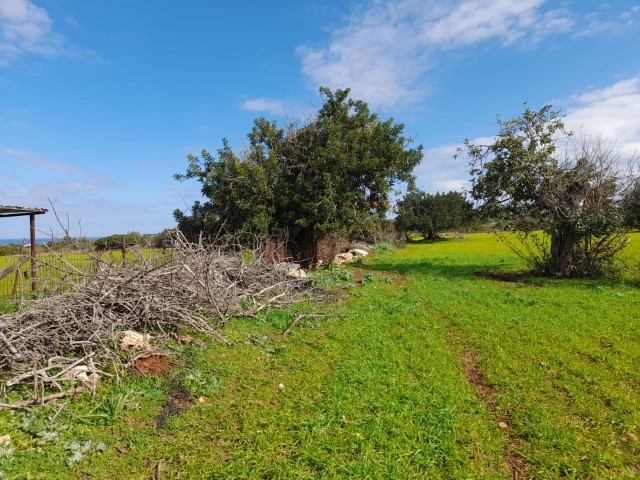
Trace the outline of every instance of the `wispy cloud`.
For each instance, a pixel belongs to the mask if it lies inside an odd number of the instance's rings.
[[[356,11],[346,19],[346,25],[333,31],[328,45],[318,48],[303,46],[297,50],[302,59],[302,70],[315,86],[326,85],[336,88],[350,86],[356,95],[377,106],[388,108],[422,98],[425,94],[425,87],[421,82],[424,73],[434,67],[438,52],[475,45],[491,41],[503,46],[519,42],[531,45],[551,35],[569,32],[575,22],[567,9],[543,9],[544,0],[461,0],[446,2],[431,0],[396,0],[387,2],[373,1]]]
[[[72,17],[67,17],[66,19],[65,17],[65,22],[70,25],[74,27],[79,28],[80,26],[78,22]]]
[[[241,109],[252,112],[262,112],[274,114],[283,114],[285,111],[285,102],[281,100],[276,99],[264,98],[257,98],[253,99],[249,99],[243,102],[240,106]]]
[[[53,161],[35,152],[28,151],[4,146],[0,146],[0,155],[8,157],[14,160],[22,167],[35,168],[53,171],[66,172],[78,171],[78,166]]]
[[[621,11],[613,10],[609,4],[604,4],[599,11],[590,12],[584,15],[579,27],[574,34],[577,37],[582,37],[603,34],[616,34],[631,28],[637,27],[640,16],[640,4],[635,5],[626,10]]]
[[[1,34],[0,47],[0,58],[6,62],[25,53],[31,53],[45,55],[52,55],[64,46],[64,41],[62,37],[53,31],[53,23],[45,9],[37,6],[28,0],[0,0],[0,30]]]
[[[316,109],[312,104],[305,105],[290,99],[262,98],[246,99],[239,107],[243,110],[259,113],[263,113],[281,117],[291,121],[295,121],[308,118],[314,114]]]
[[[463,146],[462,142],[459,144],[445,144],[426,150],[424,154],[424,158],[420,165],[416,168],[415,173],[419,188],[423,189],[430,192],[463,191],[470,188],[468,160],[464,154],[459,151]],[[471,142],[478,144],[489,144],[493,139],[493,137],[478,137]]]
[[[65,225],[68,219],[72,234],[105,235],[109,233],[122,232],[122,228],[131,230],[154,231],[153,224],[163,224],[158,219],[164,218],[164,224],[171,225],[170,210],[160,205],[159,201],[148,206],[143,206],[132,201],[121,201],[122,195],[117,193],[124,187],[122,183],[106,175],[83,168],[78,168],[72,172],[55,168],[46,172],[40,172],[25,168],[15,168],[21,165],[19,160],[4,160],[0,152],[0,164],[8,170],[13,176],[0,175],[0,204],[6,204],[48,208],[49,200],[53,201]],[[38,227],[41,232],[55,231],[60,235],[60,228],[52,212],[38,219]],[[1,237],[18,237],[24,234],[24,223],[2,225]],[[164,199],[167,195],[159,195],[159,199]]]
[[[30,0],[0,0],[0,66],[8,66],[17,59],[25,55],[36,55],[50,57],[63,56],[88,60],[102,63],[95,53],[69,44],[62,35],[54,31],[54,23],[45,9],[36,5]]]

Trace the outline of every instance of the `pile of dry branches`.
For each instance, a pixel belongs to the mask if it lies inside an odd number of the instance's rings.
[[[7,385],[23,382],[46,382],[62,376],[70,367],[89,366],[91,374],[109,364],[121,365],[128,355],[118,349],[118,341],[123,331],[152,332],[155,336],[177,332],[183,329],[204,333],[226,342],[218,328],[233,316],[251,316],[266,308],[306,301],[316,294],[308,281],[290,275],[287,268],[262,261],[256,252],[237,252],[227,246],[211,246],[201,243],[190,243],[178,235],[172,249],[151,254],[146,250],[131,250],[126,261],[105,260],[104,254],[95,254],[95,269],[91,272],[80,272],[69,264],[55,295],[38,299],[27,304],[18,312],[0,316],[0,370],[18,376],[8,381]]]

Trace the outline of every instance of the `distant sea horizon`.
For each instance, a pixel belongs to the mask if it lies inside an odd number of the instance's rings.
[[[6,245],[10,244],[21,245],[24,240],[25,245],[30,243],[30,238],[26,238],[5,238],[7,239],[0,238],[0,245]],[[52,241],[51,237],[36,237],[36,244],[39,245]],[[102,237],[86,237],[90,240],[96,240]]]

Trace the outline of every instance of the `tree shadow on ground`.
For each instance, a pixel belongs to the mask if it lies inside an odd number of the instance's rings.
[[[620,286],[621,284],[636,285],[636,283],[616,278],[554,278],[537,276],[526,270],[514,270],[512,266],[493,263],[481,264],[455,264],[437,259],[420,259],[411,261],[389,262],[381,262],[370,265],[366,264],[354,265],[355,268],[373,272],[384,273],[384,272],[401,275],[416,275],[435,276],[445,278],[480,282],[488,280],[524,286],[550,286],[562,284],[568,284],[590,288],[612,286]]]
[[[471,279],[478,278],[476,272],[480,272],[496,268],[496,264],[451,264],[436,260],[426,259],[396,262],[377,262],[374,264],[365,264],[353,265],[354,268],[383,273],[384,272],[403,275],[436,275],[454,278],[466,278]]]
[[[408,244],[414,245],[434,244],[438,243],[449,242],[455,239],[454,237],[449,237],[440,236],[430,239],[419,237],[419,239],[407,239],[406,242]]]

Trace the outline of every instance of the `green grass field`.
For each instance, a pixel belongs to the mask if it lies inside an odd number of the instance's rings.
[[[96,252],[39,252],[38,257],[38,292],[48,292],[57,287],[62,278],[73,279],[75,271],[82,273],[88,273],[96,270]],[[19,269],[19,273],[16,280],[15,271],[0,280],[0,299],[6,300],[11,298],[15,284],[17,297],[31,295],[31,269],[30,262],[26,262]],[[122,253],[118,250],[110,250],[100,254],[103,261],[119,263],[122,261]],[[20,257],[16,255],[0,256],[0,272],[12,266],[18,262]],[[146,248],[139,251],[148,259],[155,255],[162,256],[164,251],[157,249]],[[135,261],[137,253],[127,252],[128,261]]]
[[[551,280],[501,274],[519,270],[524,265],[490,234],[476,234],[434,243],[415,243],[350,268],[363,283],[343,289],[350,294],[321,308],[341,315],[303,320],[286,337],[281,334],[293,317],[293,312],[271,312],[263,322],[245,319],[232,321],[224,332],[234,345],[228,348],[204,338],[204,347],[174,345],[177,367],[160,377],[131,375],[121,385],[107,384],[94,404],[85,399],[74,401],[58,413],[59,405],[35,412],[35,417],[21,412],[0,411],[0,435],[11,434],[11,444],[0,449],[0,478],[93,479],[265,478],[282,479],[352,478],[381,479],[636,478],[640,477],[640,292],[633,270],[625,280]],[[640,259],[640,235],[635,234],[627,254],[630,265]]]
[[[39,253],[38,258],[38,277],[39,291],[46,291],[55,287],[64,276],[63,272],[72,272],[74,268],[81,272],[88,272],[95,268],[95,261],[90,253],[63,252],[65,253]],[[31,266],[29,260],[19,268],[19,273],[16,277],[15,271],[4,278],[0,279],[0,299],[7,299],[11,297],[15,285],[18,297],[30,294],[31,290]],[[14,265],[20,260],[20,256],[0,256],[0,271]]]

